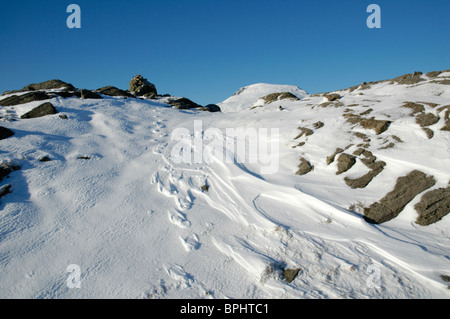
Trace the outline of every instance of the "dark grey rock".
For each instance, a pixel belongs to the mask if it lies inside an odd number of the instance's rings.
[[[0,105],[3,106],[11,106],[28,103],[30,102],[50,99],[53,97],[52,96],[43,91],[34,91],[36,92],[31,92],[20,95],[13,95],[7,98],[0,100]]]
[[[5,91],[2,95],[17,93],[29,91],[49,90],[50,89],[63,89],[67,91],[70,91],[75,89],[72,84],[68,83],[62,81],[57,79],[47,81],[39,83],[31,84],[25,86],[22,90]]]
[[[98,94],[89,90],[85,89],[81,89],[79,92],[82,99],[102,99],[102,97]]]
[[[425,226],[435,223],[439,221],[450,212],[450,186],[446,188],[441,188],[429,191],[422,196],[420,202],[415,205],[414,207],[419,214],[419,215],[415,223]]]
[[[12,172],[18,170],[22,168],[18,165],[8,162],[6,163],[0,163],[0,181],[1,181]]]
[[[183,98],[169,99],[169,101],[167,103],[171,105],[173,107],[177,109],[184,109],[201,108],[201,105],[199,105],[196,103],[186,98],[182,97]]]
[[[98,89],[94,91],[105,95],[112,96],[129,97],[133,97],[135,96],[131,94],[116,87],[112,86],[107,86]]]
[[[1,140],[5,139],[14,135],[14,132],[7,128],[0,126],[0,140]]]
[[[45,103],[40,105],[25,114],[21,116],[21,119],[26,119],[42,117],[48,115],[50,115],[58,113],[57,111],[51,103],[47,102]]]
[[[152,98],[148,96],[156,96],[157,94],[157,90],[154,84],[151,83],[140,75],[137,75],[130,81],[129,86],[129,91],[133,93],[136,96],[142,96],[147,95],[148,98]]]
[[[398,216],[405,206],[419,194],[429,188],[433,186],[436,182],[433,176],[428,176],[424,173],[420,171],[414,170],[407,175],[398,178],[393,190],[390,192],[378,202],[373,203],[370,207],[364,209],[364,218],[368,223],[379,224],[389,221]]]
[[[9,184],[7,184],[0,187],[0,198],[1,198],[6,195],[10,193],[11,193],[11,185]]]

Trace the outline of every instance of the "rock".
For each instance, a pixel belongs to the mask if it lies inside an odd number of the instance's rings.
[[[427,176],[425,173],[415,170],[406,175],[398,178],[393,190],[378,202],[374,203],[369,207],[364,209],[364,218],[368,223],[379,224],[389,221],[398,216],[405,206],[419,194],[429,188],[433,186],[436,182],[433,176]]]
[[[112,86],[107,86],[98,89],[94,91],[105,95],[111,96],[130,97],[134,97],[133,95],[125,91],[121,90],[116,87]]]
[[[433,130],[429,129],[431,128],[424,128],[426,127],[422,128],[423,130],[427,135],[428,139],[430,139],[434,137],[434,133]]]
[[[283,271],[283,275],[284,279],[287,283],[291,283],[298,275],[301,270],[301,268],[296,268],[298,269],[286,269]]]
[[[327,157],[326,162],[327,166],[328,165],[335,161],[335,156],[340,153],[344,152],[344,149],[340,148],[337,148],[335,152],[331,155]]]
[[[335,175],[339,175],[349,170],[356,162],[355,156],[350,155],[346,153],[342,153],[338,158],[337,163],[338,161],[337,166],[338,170]]]
[[[59,115],[59,118],[63,119],[67,119],[68,118],[67,115],[63,114]]]
[[[48,157],[48,156],[44,156],[38,161],[43,162],[47,162],[52,160]]]
[[[168,104],[177,109],[186,109],[197,108],[201,108],[201,106],[194,102],[186,98],[182,97],[182,98],[169,99]]]
[[[48,115],[56,114],[58,112],[57,111],[51,103],[47,102],[45,103],[40,105],[36,107],[29,112],[21,116],[21,119],[26,119],[42,117]]]
[[[91,158],[88,156],[78,156],[77,159],[82,160],[88,160]]]
[[[301,130],[301,133],[296,137],[293,139],[295,140],[303,136],[303,135],[308,136],[312,135],[314,132],[310,129],[302,127],[298,127],[299,130]]]
[[[12,172],[18,170],[22,168],[18,165],[8,162],[5,163],[1,163],[0,166],[0,181],[1,181]]]
[[[392,122],[391,121],[383,120],[376,120],[372,118],[373,119],[361,119],[359,123],[360,125],[366,129],[371,129],[375,130],[376,134],[379,135],[387,130],[389,126]]]
[[[308,173],[313,170],[313,166],[306,160],[307,159],[301,158],[301,162],[298,167],[298,171],[295,173],[298,175],[304,175]]]
[[[151,83],[140,75],[135,75],[129,84],[129,91],[131,92],[136,96],[142,96],[146,95],[146,97],[150,98],[152,98],[148,96],[153,96],[153,97],[157,95],[157,90],[154,84]]]
[[[423,114],[419,114],[416,118],[416,123],[420,125],[421,127],[425,127],[430,126],[437,123],[440,119],[439,117],[434,115],[435,114],[427,113],[421,113]]]
[[[202,191],[204,191],[208,192],[209,188],[210,187],[206,184],[201,187]]]
[[[382,161],[378,161],[373,164],[372,167],[371,171],[360,177],[355,179],[351,179],[347,177],[344,178],[345,183],[350,187],[353,189],[364,188],[379,174],[383,171],[386,164],[386,163]]]
[[[313,127],[316,129],[318,129],[324,126],[324,123],[320,121],[319,121],[315,123],[313,123]]]
[[[411,102],[406,102],[400,107],[408,108],[412,110],[412,114],[415,115],[415,114],[424,112],[425,110],[424,106],[420,104]]]
[[[23,104],[35,101],[39,101],[53,98],[45,92],[43,91],[36,91],[34,92],[26,93],[22,95],[13,95],[7,98],[0,100],[0,105],[3,106],[12,106],[16,105]]]
[[[102,97],[98,94],[89,90],[85,89],[81,89],[79,92],[82,99],[102,99]]]
[[[335,101],[341,98],[341,95],[337,94],[324,94],[324,97],[330,102]]]
[[[209,104],[204,107],[210,112],[221,112],[221,110],[219,106],[214,104]]]
[[[14,131],[13,133],[10,129],[0,126],[0,140],[1,140],[5,139],[14,135]]]
[[[450,186],[446,188],[441,188],[429,191],[422,196],[420,202],[414,206],[415,210],[419,213],[416,223],[420,225],[425,226],[438,222],[440,220],[450,212]]]
[[[421,72],[416,72],[413,74],[408,74],[397,77],[391,80],[390,84],[398,83],[399,84],[405,85],[416,84],[422,81],[424,81],[426,80],[421,77],[423,73]]]
[[[29,91],[50,90],[51,89],[59,89],[59,88],[67,90],[73,90],[75,89],[72,84],[67,83],[57,79],[53,79],[55,80],[51,80],[39,83],[34,84],[30,84],[24,87],[23,89],[19,90],[10,91],[6,91],[1,95],[24,92]]]
[[[296,100],[296,101],[300,100],[298,97],[293,94],[289,92],[283,92],[279,93],[274,93],[267,95],[262,98],[264,102],[264,104],[268,104],[273,102],[282,100],[287,99]]]
[[[11,192],[11,185],[9,184],[7,184],[0,187],[0,198],[1,198],[7,194]]]

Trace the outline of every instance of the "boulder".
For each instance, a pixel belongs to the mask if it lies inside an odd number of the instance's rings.
[[[300,163],[298,167],[298,171],[295,173],[298,175],[304,175],[308,173],[313,170],[313,166],[306,160],[307,159],[301,158]]]
[[[17,93],[29,91],[49,90],[52,89],[64,89],[70,91],[75,89],[72,84],[67,83],[57,79],[47,81],[39,83],[31,84],[25,86],[22,90],[5,91],[2,95]]]
[[[157,90],[154,84],[151,83],[140,75],[135,75],[129,84],[129,91],[133,93],[136,96],[142,96],[146,95],[148,98],[152,98],[148,96],[156,96],[157,94]]]
[[[339,175],[349,170],[356,162],[355,156],[350,155],[346,153],[341,153],[343,154],[340,154],[337,160],[337,166],[338,170],[335,175]]]
[[[421,113],[423,114],[419,114],[416,118],[416,123],[420,125],[421,127],[425,127],[430,126],[437,123],[440,119],[439,117],[431,113]]]
[[[0,140],[1,140],[5,139],[14,135],[14,131],[13,133],[10,129],[0,126]]]
[[[407,175],[398,178],[393,190],[378,202],[373,203],[370,207],[364,209],[364,218],[368,223],[379,224],[389,221],[398,216],[405,206],[419,194],[433,186],[436,182],[433,176],[428,176],[424,173],[415,169]]]
[[[391,80],[390,84],[398,83],[399,84],[405,85],[416,84],[422,81],[424,81],[426,80],[421,77],[423,73],[421,72],[415,72],[412,74],[408,74],[397,77]]]
[[[32,92],[26,93],[22,95],[13,95],[7,98],[0,100],[0,106],[13,106],[21,104],[29,103],[29,102],[45,100],[53,98],[52,97],[52,96],[43,91],[34,91],[36,92]]]
[[[206,111],[213,112],[221,112],[221,110],[219,106],[214,104],[209,104],[204,107],[208,110]]]
[[[98,89],[94,91],[105,95],[111,96],[130,97],[134,97],[133,95],[125,91],[121,90],[116,87],[112,86],[107,86]]]
[[[22,168],[18,165],[8,162],[4,163],[0,163],[0,181],[1,181],[12,172],[18,170]]]
[[[200,108],[201,106],[194,102],[186,98],[182,97],[182,98],[169,99],[168,104],[177,109],[183,109]]]
[[[334,101],[335,101],[341,98],[341,95],[337,94],[324,94],[324,96],[327,100],[331,102]]]
[[[50,115],[58,113],[57,111],[51,103],[47,102],[45,103],[40,105],[36,107],[29,112],[21,116],[21,119],[26,119],[42,117],[48,115]]]
[[[393,123],[391,121],[383,120],[376,120],[372,118],[373,119],[361,119],[359,122],[360,125],[366,129],[373,129],[376,133],[378,135],[386,131],[391,123]]]
[[[446,188],[441,188],[429,191],[422,196],[420,202],[415,205],[414,207],[419,214],[419,215],[416,221],[417,224],[425,226],[438,222],[440,220],[450,212],[450,186]]]
[[[1,198],[6,195],[10,193],[11,193],[11,185],[9,184],[7,184],[0,187],[0,198]]]
[[[81,98],[84,99],[102,99],[102,97],[98,94],[89,90],[85,89],[81,89],[79,92]]]

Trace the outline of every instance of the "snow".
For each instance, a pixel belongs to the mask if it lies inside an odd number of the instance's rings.
[[[307,92],[303,90],[296,86],[288,85],[280,85],[261,83],[259,83],[240,88],[234,95],[222,102],[217,104],[221,107],[222,112],[226,113],[231,112],[235,112],[244,110],[248,109],[257,103],[258,100],[263,97],[272,93],[280,93],[287,92],[291,93],[301,99],[307,96]]]
[[[433,175],[437,182],[433,188],[446,187],[450,179],[450,135],[440,129],[444,119],[431,127],[436,134],[430,141],[406,108],[399,107],[406,101],[423,101],[446,105],[450,99],[448,86],[428,82],[414,87],[380,83],[367,90],[338,91],[346,105],[359,104],[351,108],[355,115],[373,108],[369,116],[394,121],[389,130],[378,136],[373,131],[354,128],[372,138],[370,149],[377,158],[387,163],[385,170],[364,189],[350,189],[344,182],[344,176],[357,177],[368,171],[364,165],[356,165],[348,172],[336,176],[336,162],[326,166],[325,159],[339,147],[351,146],[345,151],[351,155],[361,141],[351,132],[352,126],[341,116],[347,107],[321,107],[323,96],[310,96],[297,87],[260,84],[249,86],[220,104],[224,113],[211,113],[192,110],[177,110],[155,100],[126,99],[106,97],[102,100],[88,100],[55,98],[51,100],[59,112],[68,116],[65,121],[58,114],[35,119],[7,121],[0,124],[15,131],[15,136],[1,141],[0,160],[17,162],[22,168],[3,181],[12,185],[12,192],[0,200],[0,298],[450,298],[450,293],[440,276],[449,275],[450,217],[446,216],[438,223],[425,227],[414,224],[417,214],[413,207],[420,197],[411,202],[397,218],[381,225],[370,225],[363,220],[359,205],[367,206],[383,197],[395,184],[396,179],[414,169]],[[171,159],[171,152],[178,141],[171,138],[175,128],[185,128],[192,134],[185,141],[195,138],[195,121],[201,121],[203,132],[212,127],[225,134],[227,128],[278,129],[278,134],[266,135],[263,141],[278,141],[279,168],[276,173],[263,173],[260,163],[238,162],[229,148],[223,151],[234,161],[225,161],[213,153],[208,161],[175,164]],[[288,91],[303,100],[283,102],[284,110],[280,111],[277,102],[251,110],[250,106],[261,97],[271,93]],[[81,268],[81,288],[69,288],[67,267],[74,264]],[[36,105],[32,103],[0,109],[3,115],[18,117]],[[295,175],[300,157],[306,157],[314,166],[314,171],[304,176]],[[309,136],[294,140],[300,126],[311,128],[319,120],[326,124]],[[281,271],[285,268],[302,268],[297,278],[289,284],[282,279]],[[403,141],[388,149],[378,149],[395,134]],[[426,111],[437,115],[436,108],[425,105]],[[44,154],[52,158],[50,162],[38,162]],[[193,152],[208,143],[193,145]],[[79,160],[78,156],[89,156],[90,160]],[[302,141],[306,143],[301,147],[293,147]],[[201,189],[206,183],[208,191]]]

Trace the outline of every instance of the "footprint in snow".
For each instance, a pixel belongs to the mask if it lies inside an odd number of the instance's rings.
[[[184,238],[180,236],[180,239],[186,251],[188,252],[199,249],[201,244],[200,244],[198,235],[196,234],[192,234],[185,238]]]
[[[175,225],[181,228],[186,228],[190,227],[191,224],[189,220],[187,220],[186,215],[176,210],[174,211],[168,211],[169,220]]]

